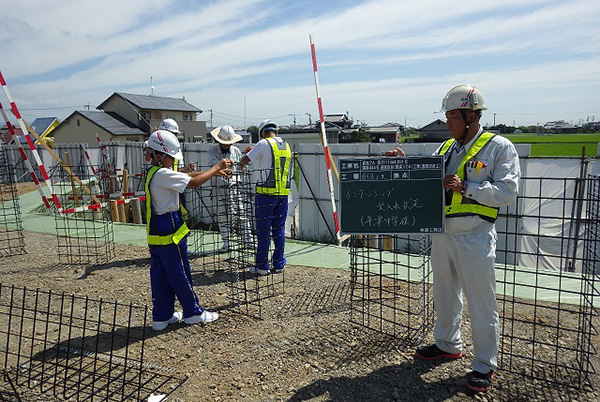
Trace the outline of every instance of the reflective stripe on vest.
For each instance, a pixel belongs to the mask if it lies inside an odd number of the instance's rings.
[[[189,229],[185,220],[183,223],[173,234],[167,235],[158,235],[150,234],[151,218],[152,220],[151,194],[149,190],[150,183],[154,175],[161,167],[156,166],[151,166],[148,170],[145,183],[146,201],[146,205],[147,237],[149,245],[162,245],[177,244],[189,233]],[[183,217],[187,212],[180,201],[180,211]]]
[[[464,197],[460,192],[453,192],[451,204],[445,207],[445,214],[450,217],[455,216],[466,216],[477,215],[486,220],[494,222],[498,215],[499,208],[492,207],[481,204],[471,199]],[[496,135],[488,132],[483,132],[470,148],[458,167],[457,176],[464,182],[466,175],[466,163],[477,156],[480,150]],[[455,141],[454,139],[450,139],[443,144],[438,155],[444,155]]]
[[[291,151],[289,146],[286,142],[280,143],[272,138],[267,138],[267,140],[271,146],[272,156],[272,165],[265,182],[257,184],[257,194],[278,195],[286,196],[289,195],[291,184],[292,170],[290,169],[291,157]]]

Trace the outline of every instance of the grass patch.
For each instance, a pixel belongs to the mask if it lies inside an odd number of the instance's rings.
[[[600,143],[600,134],[546,134],[540,135],[528,133],[522,134],[503,134],[503,136],[509,139],[515,144],[531,144],[531,156],[540,157],[581,157],[582,151],[582,147],[585,147],[585,157],[595,157],[598,152],[598,143]],[[410,142],[419,138],[418,135],[404,136],[401,142]],[[440,139],[439,142],[444,141]]]
[[[600,140],[600,134],[564,134],[554,135],[510,134],[511,135],[503,135],[514,143],[543,144],[597,144]]]
[[[541,144],[532,144],[531,149],[531,156],[568,156],[570,157],[575,156],[580,157],[582,153],[582,147],[585,147],[585,157],[592,157],[596,156],[598,148],[597,147],[597,143],[569,143],[561,144],[557,143],[551,144]]]

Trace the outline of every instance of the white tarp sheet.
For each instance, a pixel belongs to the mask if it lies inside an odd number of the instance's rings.
[[[577,226],[575,218],[577,214],[576,192],[575,178],[580,177],[580,161],[576,159],[528,159],[527,164],[527,180],[523,181],[520,191],[521,199],[520,212],[524,217],[521,222],[520,241],[520,249],[516,251],[519,258],[518,265],[553,270],[565,269],[564,264],[573,259],[573,252],[575,245],[574,238],[582,239],[584,226]],[[581,272],[580,259],[582,255],[582,240],[579,240],[574,264],[576,271]],[[598,174],[598,165],[595,160],[588,162],[587,174]],[[583,202],[579,217],[584,217],[587,204]],[[584,192],[583,199],[587,198],[588,194]],[[561,180],[568,177],[572,180]],[[543,180],[532,179],[539,177]]]

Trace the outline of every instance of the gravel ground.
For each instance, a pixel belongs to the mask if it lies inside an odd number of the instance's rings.
[[[543,383],[535,383],[525,377],[499,371],[490,392],[474,395],[466,388],[464,376],[470,369],[470,349],[461,360],[437,364],[414,359],[414,346],[350,323],[350,303],[348,289],[349,272],[288,265],[285,276],[285,293],[263,300],[262,320],[232,312],[228,298],[229,287],[223,272],[203,269],[199,259],[192,262],[195,289],[204,307],[220,311],[219,321],[205,325],[187,326],[177,323],[159,334],[147,328],[144,361],[170,368],[186,380],[168,396],[170,401],[395,401],[597,401],[599,396],[593,392],[562,388]],[[147,248],[116,245],[116,260],[103,266],[79,267],[58,264],[55,236],[26,232],[26,255],[0,258],[0,282],[4,285],[24,286],[94,298],[115,299],[122,303],[150,304],[149,255]],[[22,389],[23,400],[34,401],[63,400]],[[335,290],[337,297],[323,305],[321,296]]]

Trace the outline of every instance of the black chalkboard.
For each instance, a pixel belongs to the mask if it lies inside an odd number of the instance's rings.
[[[444,194],[443,187],[444,165],[442,156],[430,156],[428,157],[380,157],[339,160],[340,186],[340,227],[342,234],[389,234],[444,233]]]

